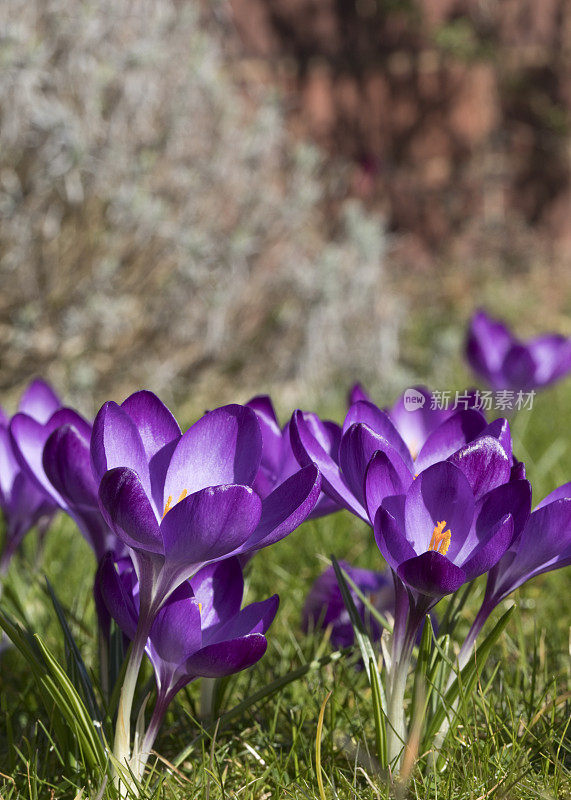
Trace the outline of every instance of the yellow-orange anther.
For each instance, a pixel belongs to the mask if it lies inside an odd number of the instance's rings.
[[[163,512],[163,517],[171,510],[173,498],[172,495],[169,495]],[[177,501],[177,503],[186,497],[188,493],[185,488],[181,493]]]
[[[201,613],[202,611],[202,607],[203,607],[201,602],[198,603],[199,612]]]
[[[444,530],[447,521],[442,521],[437,523],[436,527],[434,528],[431,540],[429,546],[429,550],[438,552],[443,555],[445,555],[449,548],[451,541],[451,533],[450,529]]]

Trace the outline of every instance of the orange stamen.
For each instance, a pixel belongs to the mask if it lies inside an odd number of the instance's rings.
[[[447,521],[441,521],[435,526],[429,546],[428,550],[438,552],[443,555],[445,555],[449,548],[451,541],[451,533],[450,529],[444,530]]]
[[[163,513],[163,517],[171,510],[173,498],[172,495],[169,495]],[[188,493],[187,489],[184,489],[181,493],[176,503],[178,503],[186,497]]]

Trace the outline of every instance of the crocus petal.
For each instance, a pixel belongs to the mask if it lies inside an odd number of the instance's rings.
[[[372,402],[370,397],[361,384],[357,382],[351,388],[348,394],[348,405],[350,406],[356,402],[365,401]]]
[[[43,452],[43,467],[48,478],[58,493],[70,504],[97,507],[98,501],[98,488],[95,482],[91,468],[89,440],[84,439],[72,426],[66,425],[59,428],[50,435],[46,442]]]
[[[487,425],[486,419],[482,413],[474,409],[459,410],[446,420],[431,433],[422,447],[415,464],[416,473],[420,472],[435,463],[444,460],[478,436]]]
[[[339,450],[339,462],[345,479],[349,487],[361,505],[365,505],[365,477],[368,465],[375,452],[380,451],[385,452],[390,460],[392,455],[402,463],[400,456],[385,438],[376,434],[366,424],[358,423],[350,427],[343,436],[341,442]],[[411,473],[407,470],[411,478]]]
[[[250,399],[245,405],[253,410],[257,416],[261,427],[264,447],[267,445],[265,432],[271,432],[273,436],[281,438],[281,429],[270,397],[266,395],[259,395]]]
[[[51,387],[41,379],[37,379],[32,381],[22,396],[19,405],[19,411],[30,416],[38,422],[42,423],[46,423],[56,410],[62,406],[62,403]]]
[[[450,548],[454,542],[456,547],[463,543],[470,529],[474,513],[474,500],[471,488],[462,471],[449,462],[444,461],[433,465],[420,474],[411,485],[407,493],[405,505],[405,520],[407,535],[413,541],[415,552],[420,553],[428,550],[434,529],[440,522],[444,521],[446,528],[451,531]]]
[[[507,572],[511,583],[519,585],[531,577],[558,566],[562,567],[569,563],[571,542],[571,498],[560,498],[547,505],[535,510],[530,516],[522,535],[513,546],[517,553]]]
[[[45,473],[42,462],[44,445],[50,434],[59,427],[68,424],[76,428],[84,438],[89,438],[91,427],[81,416],[71,409],[64,408],[55,412],[45,425],[39,423],[31,417],[22,413],[16,414],[12,419],[10,426],[10,436],[14,453],[21,467],[29,478],[61,507],[66,509],[67,505],[61,496],[54,488]]]
[[[549,334],[531,340],[526,344],[537,366],[535,377],[536,383],[540,386],[545,385],[565,375],[571,371],[571,339],[559,335]]]
[[[279,595],[274,595],[263,601],[249,604],[237,614],[233,616],[217,628],[209,633],[208,638],[205,637],[205,644],[240,638],[253,633],[265,634],[275,618],[279,604]]]
[[[321,477],[317,469],[313,464],[301,469],[275,489],[271,494],[262,501],[261,515],[258,526],[253,534],[238,551],[242,553],[265,547],[282,539],[298,527],[308,516],[316,504],[321,488]]]
[[[198,600],[194,597],[192,589],[187,581],[175,589],[159,611],[153,623],[149,637],[152,644],[152,648],[161,660],[177,666],[181,665],[202,646],[201,617]]]
[[[531,486],[527,479],[509,482],[494,489],[482,497],[476,506],[475,515],[475,529],[480,537],[496,525],[497,521],[509,513],[514,519],[514,536],[519,535],[528,520],[531,508]]]
[[[550,504],[556,500],[566,498],[571,498],[571,481],[557,488],[549,494],[539,503],[537,505],[535,510],[539,510],[541,508]]]
[[[367,520],[367,513],[363,506],[358,502],[342,478],[339,467],[334,459],[318,440],[312,431],[302,412],[298,410],[293,413],[290,425],[290,437],[293,451],[300,465],[305,466],[313,464],[318,468],[322,478],[322,487],[324,492],[341,505],[347,508],[363,519]]]
[[[479,497],[492,489],[505,483],[510,479],[511,468],[508,456],[498,440],[490,436],[479,437],[479,438],[462,448],[451,456],[448,460],[460,469],[467,478],[475,497]]]
[[[106,472],[117,467],[125,467],[135,472],[150,496],[151,490],[148,461],[140,434],[135,424],[126,411],[114,402],[110,401],[104,404],[95,418],[91,440],[91,456],[94,473],[99,480]]]
[[[8,429],[0,424],[0,495],[5,497],[9,496],[10,491],[16,477],[20,471],[20,467],[14,453]]]
[[[445,420],[449,413],[445,409],[432,408],[432,394],[425,386],[410,387],[416,392],[424,397],[424,405],[411,408],[405,404],[404,394],[400,396],[389,412],[390,417],[394,423],[399,433],[405,442],[413,458],[416,458],[429,434]]]
[[[262,451],[262,438],[256,414],[248,407],[236,405],[229,405],[207,413],[200,419],[182,436],[172,456],[165,480],[163,501],[166,506],[170,497],[175,503],[183,492],[193,494],[206,487],[227,484],[251,485],[259,468]]]
[[[462,569],[465,571],[468,581],[490,570],[503,556],[512,542],[514,537],[514,521],[512,515],[508,514],[500,520],[487,539],[476,547],[469,558],[462,565]]]
[[[99,498],[101,509],[106,520],[118,537],[128,546],[136,550],[157,554],[163,554],[163,544],[158,522],[153,509],[137,474],[129,468],[116,467],[104,474],[99,486]]]
[[[512,335],[504,324],[491,318],[484,312],[480,310],[472,318],[469,328],[466,346],[466,352],[467,358],[474,371],[482,376],[495,388],[502,388],[496,385],[495,379],[501,368],[506,353],[513,341]]]
[[[352,425],[359,423],[366,425],[376,434],[384,439],[396,450],[406,465],[413,471],[413,465],[411,455],[408,447],[403,440],[387,413],[376,407],[373,403],[362,401],[352,405],[348,412],[343,425],[343,434],[344,436]]]
[[[531,504],[531,487],[528,481],[522,480],[504,484],[492,490],[477,501],[474,513],[474,520],[469,533],[462,542],[453,537],[447,555],[449,559],[460,565],[469,559],[483,543],[487,541],[491,533],[508,514],[513,518],[513,539],[520,534],[529,516]]]
[[[405,584],[422,594],[434,597],[440,597],[457,591],[466,581],[465,571],[451,562],[443,555],[435,551],[427,551],[402,563],[397,570],[398,575]]]
[[[528,347],[522,344],[516,342],[510,348],[506,354],[502,367],[502,373],[506,387],[521,390],[530,388],[536,385],[536,379],[537,365]]]
[[[239,560],[231,557],[219,562],[205,566],[194,575],[189,582],[193,590],[196,600],[201,604],[201,623],[203,630],[210,628],[235,615],[239,612],[242,601],[244,586],[243,576]]]
[[[253,665],[263,656],[267,648],[267,640],[263,634],[255,633],[241,638],[209,645],[201,649],[188,659],[185,665],[185,672],[190,675],[215,678],[236,673]]]
[[[383,556],[392,569],[396,571],[401,563],[416,556],[416,553],[413,547],[404,535],[400,527],[393,516],[381,505],[376,514],[374,522],[374,533],[376,542]]]
[[[100,562],[95,579],[99,596],[103,601],[110,615],[117,623],[122,632],[130,639],[134,638],[137,626],[138,613],[134,603],[132,593],[126,590],[125,582],[118,573],[115,563],[111,554],[107,553]]]
[[[192,575],[201,564],[232,553],[246,541],[255,529],[260,519],[261,501],[249,486],[233,485],[223,485],[203,489],[183,499],[164,515],[160,528],[160,533],[163,539],[165,556],[170,567],[183,567],[189,573],[185,577]]]
[[[505,418],[498,418],[486,426],[481,432],[480,437],[491,436],[498,440],[498,441],[510,459],[510,467],[513,463],[512,446],[512,442],[510,426],[508,420]]]
[[[139,433],[146,455],[149,460],[161,449],[172,441],[178,439],[181,435],[181,430],[172,413],[156,395],[149,391],[138,391],[130,396],[121,404],[121,408],[125,411],[134,423]],[[128,464],[116,465],[119,466],[128,466]]]
[[[387,497],[405,494],[412,482],[413,478],[405,464],[395,451],[390,456],[385,452],[377,451],[370,460],[366,470],[365,479],[365,492],[366,504],[370,519],[374,520],[377,509]]]

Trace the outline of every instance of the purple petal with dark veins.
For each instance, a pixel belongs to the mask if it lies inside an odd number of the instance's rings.
[[[165,480],[163,499],[165,507],[170,496],[175,503],[183,492],[193,494],[207,487],[230,484],[251,485],[258,471],[262,453],[262,437],[256,415],[252,409],[237,405],[229,405],[209,412],[196,422],[181,438],[172,456]]]
[[[462,544],[469,533],[474,514],[474,500],[472,490],[462,471],[449,462],[445,461],[431,466],[419,475],[408,490],[405,503],[405,521],[407,536],[413,543],[416,552],[421,553],[428,550],[434,530],[438,523],[444,521],[446,529],[451,530],[451,543]]]
[[[161,523],[160,534],[164,542],[165,560],[171,567],[188,569],[188,577],[203,563],[231,554],[241,546],[251,535],[259,522],[262,505],[260,500],[250,487],[238,485],[223,485],[203,489],[181,500],[166,513]]]
[[[189,675],[208,677],[220,677],[238,672],[251,666],[263,656],[267,648],[267,640],[263,634],[254,633],[241,638],[209,645],[198,651],[186,661],[185,672]]]
[[[462,565],[469,581],[490,570],[503,556],[513,541],[514,535],[514,521],[511,514],[507,514],[497,524],[486,539],[479,543]]]
[[[162,536],[156,516],[137,473],[128,468],[117,467],[104,474],[99,487],[99,498],[101,509],[106,520],[118,537],[128,546],[140,551],[159,555],[164,553]]]
[[[473,441],[449,457],[448,461],[458,467],[466,477],[476,498],[509,481],[511,472],[510,461],[499,441],[491,436],[483,436]]]
[[[138,430],[148,461],[166,445],[180,437],[181,433],[180,427],[171,412],[166,406],[156,395],[149,391],[143,390],[133,394],[122,403],[121,408],[128,414]]]
[[[403,440],[392,421],[387,413],[376,407],[373,403],[362,401],[352,405],[348,412],[343,425],[343,435],[345,435],[352,425],[359,423],[366,425],[376,434],[386,440],[398,453],[411,472],[414,471],[412,459],[409,449]]]
[[[357,500],[341,476],[339,465],[313,434],[302,412],[298,410],[294,412],[290,425],[290,436],[293,452],[301,466],[315,465],[321,474],[323,491],[334,500],[363,519],[367,520],[367,514],[364,508]]]
[[[398,575],[405,584],[422,594],[434,597],[440,597],[457,591],[467,580],[464,570],[456,566],[443,555],[435,551],[427,551],[400,564],[397,571]]]
[[[91,456],[93,469],[97,479],[101,479],[107,471],[118,467],[128,468],[137,474],[148,495],[151,495],[151,488],[147,455],[139,432],[134,422],[126,411],[114,402],[110,401],[104,404],[95,418],[91,440]]]
[[[201,624],[204,631],[237,614],[240,610],[243,595],[244,585],[242,570],[238,559],[231,557],[219,562],[205,566],[194,575],[189,581],[197,600],[201,605]]]
[[[383,556],[392,569],[396,571],[401,563],[416,556],[416,551],[407,539],[393,516],[381,505],[377,512],[374,523],[374,533],[376,542]]]
[[[366,504],[370,520],[374,520],[377,509],[387,497],[406,494],[413,478],[405,464],[394,450],[390,457],[387,452],[377,451],[370,460],[366,470],[365,479],[365,492]]]
[[[254,533],[237,552],[247,552],[265,547],[282,539],[298,527],[308,516],[313,509],[319,497],[321,488],[321,476],[315,466],[310,465],[301,469],[281,484],[267,497],[262,502],[262,508],[259,523]]]
[[[163,661],[178,666],[182,665],[190,656],[202,647],[201,618],[201,613],[199,609],[199,602],[193,595],[192,588],[188,582],[184,582],[174,590],[158,613],[153,623],[149,637],[152,645],[153,659],[157,656]]]
[[[425,442],[415,462],[415,470],[418,474],[433,464],[444,460],[478,436],[483,431],[487,424],[485,418],[481,412],[474,409],[459,410],[446,420],[431,433]]]

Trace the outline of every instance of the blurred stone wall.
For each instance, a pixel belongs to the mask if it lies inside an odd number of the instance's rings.
[[[297,131],[312,138],[333,153],[342,153],[356,164],[352,190],[386,212],[390,229],[407,236],[418,258],[449,252],[464,257],[492,246],[498,248],[506,258],[525,257],[531,245],[568,254],[571,250],[571,158],[570,137],[571,85],[571,3],[565,0],[232,0],[235,21],[248,57],[264,62],[274,78],[290,92],[290,122]],[[534,239],[520,235],[522,230],[533,230]]]
[[[197,2],[106,0],[95,3],[62,0],[13,0],[0,4],[2,80],[0,84],[0,383],[3,405],[10,402],[34,374],[48,376],[65,397],[90,412],[109,396],[120,399],[138,387],[150,387],[189,412],[263,391],[276,391],[284,405],[328,403],[354,378],[385,387],[399,380],[396,366],[402,303],[389,287],[384,270],[385,235],[382,217],[366,214],[358,200],[346,201],[350,174],[340,161],[327,166],[314,147],[292,143],[276,91],[238,71],[229,56],[237,51],[234,30],[222,4],[214,3],[204,16]]]

